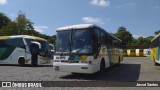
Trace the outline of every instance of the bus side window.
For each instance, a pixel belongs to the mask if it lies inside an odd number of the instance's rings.
[[[22,38],[12,38],[14,39],[10,39],[6,40],[6,44],[11,47],[14,47],[25,48],[25,46]]]
[[[107,44],[112,45],[112,37],[108,35],[107,38]]]

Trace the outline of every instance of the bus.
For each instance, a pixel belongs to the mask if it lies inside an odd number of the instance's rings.
[[[156,37],[151,40],[151,58],[155,64],[155,65],[160,64],[160,32]]]
[[[116,64],[118,64],[123,60],[122,55],[122,41],[113,35],[109,33],[103,29],[93,24],[77,24],[79,25],[74,25],[63,27],[57,29],[56,42],[56,50],[55,50],[53,66],[55,70],[55,71],[59,71],[75,73],[80,73],[91,74],[100,71],[102,72],[103,71],[107,68]]]
[[[22,65],[22,66],[26,64],[30,64],[34,66],[43,64],[47,64],[51,63],[52,59],[51,60],[52,55],[51,54],[51,50],[50,50],[48,41],[42,38],[37,37],[33,36],[23,35],[15,35],[13,36],[0,36],[0,64],[17,64]]]

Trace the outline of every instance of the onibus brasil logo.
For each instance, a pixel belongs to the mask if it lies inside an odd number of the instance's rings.
[[[2,87],[42,87],[42,84],[41,83],[37,83],[27,82],[2,82]]]

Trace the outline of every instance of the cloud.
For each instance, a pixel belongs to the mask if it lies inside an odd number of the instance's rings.
[[[44,29],[45,30],[49,28],[46,26],[34,26],[35,30],[41,33],[44,33]]]
[[[106,0],[91,0],[90,4],[91,3],[93,5],[99,6],[102,7],[106,7],[110,5],[110,1]]]
[[[7,0],[0,0],[0,5],[4,5],[8,3]]]
[[[106,24],[100,19],[102,18],[99,18],[95,17],[97,18],[89,17],[84,17],[81,19],[85,22],[83,23],[89,23],[98,24],[102,24],[100,25]]]

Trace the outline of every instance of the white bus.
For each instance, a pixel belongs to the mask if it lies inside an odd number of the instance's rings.
[[[27,64],[35,65],[46,64],[51,63],[51,57],[52,57],[50,48],[49,47],[49,43],[45,39],[33,36],[23,35],[16,35],[14,36],[0,36],[0,64],[18,64],[22,65]]]
[[[107,68],[113,65],[118,64],[122,61],[122,48],[121,50],[122,41],[106,31],[99,27],[95,25],[91,24],[81,24],[77,25],[74,25],[60,28],[59,27],[57,31],[56,42],[56,51],[54,55],[54,61],[53,65],[55,70],[60,71],[70,72],[75,73],[84,73],[91,74],[100,71],[104,71],[106,67]]]

